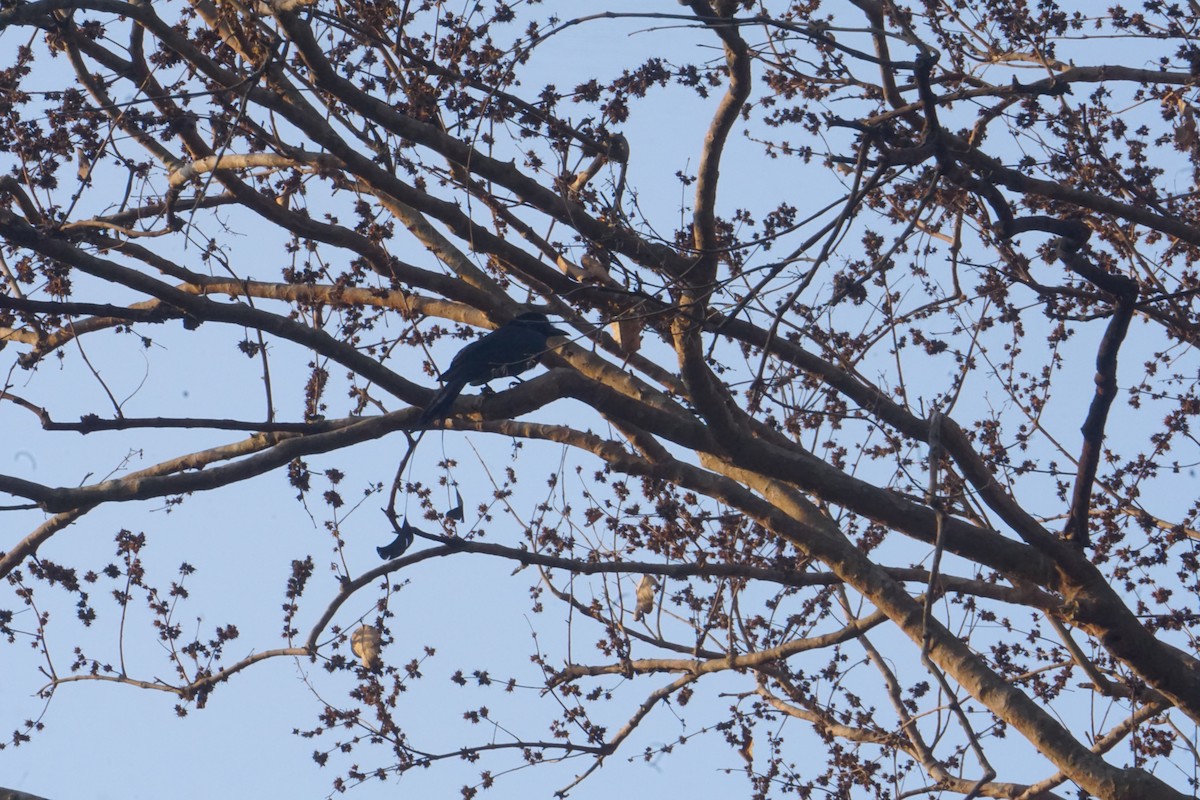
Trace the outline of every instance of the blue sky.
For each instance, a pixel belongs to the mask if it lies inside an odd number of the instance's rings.
[[[321,768],[310,759],[313,748],[330,746],[333,736],[310,741],[291,733],[312,726],[324,700],[342,704],[355,682],[350,674],[331,675],[308,661],[281,657],[253,667],[217,689],[207,707],[177,718],[171,694],[87,681],[61,686],[42,718],[47,727],[29,744],[0,751],[0,785],[52,798],[205,798],[215,795],[324,797],[334,776],[350,762],[369,768],[389,765],[387,750],[364,747]],[[114,559],[114,536],[122,527],[148,535],[144,556],[154,581],[166,585],[184,560],[198,569],[185,582],[192,597],[173,613],[186,632],[236,623],[242,635],[227,648],[227,663],[281,643],[281,606],[290,560],[311,554],[317,566],[298,619],[305,632],[337,591],[334,562],[357,575],[380,564],[373,548],[391,539],[378,493],[336,517],[345,552],[336,553],[318,497],[328,486],[318,472],[333,465],[347,473],[339,487],[352,506],[372,482],[389,481],[405,440],[397,434],[356,448],[352,455],[309,458],[315,475],[309,515],[280,471],[220,491],[198,494],[169,509],[162,500],[102,506],[41,548],[45,559],[97,570]],[[424,657],[423,677],[399,698],[397,717],[412,729],[415,745],[432,750],[506,739],[505,730],[464,724],[463,712],[486,704],[503,728],[542,739],[550,709],[537,688],[544,678],[528,658],[535,648],[554,654],[588,649],[598,634],[583,624],[571,629],[565,608],[551,600],[541,615],[530,611],[531,569],[512,578],[512,565],[474,556],[430,560],[390,577],[399,591],[364,590],[341,609],[334,623],[352,629],[385,595],[392,617],[385,659],[393,666]],[[132,416],[158,414],[261,418],[258,363],[235,354],[241,331],[207,324],[196,336],[181,336],[169,325],[147,329],[157,344],[144,354],[129,337],[100,336],[86,342],[87,356]],[[629,757],[724,719],[746,681],[717,677],[684,709],[661,706],[607,766],[571,793],[574,798],[610,798],[619,792],[661,797],[734,795],[746,792],[741,760],[718,736],[699,736],[671,756],[629,764]],[[0,403],[0,471],[55,486],[96,482],[114,470],[142,468],[172,455],[241,438],[224,432],[145,432],[133,435],[42,433],[27,410]],[[694,171],[714,102],[676,91],[669,101],[639,105],[626,134],[633,144],[629,181],[666,231],[676,224],[691,195],[672,176]],[[648,54],[717,55],[711,35],[667,29],[629,33],[650,24],[599,21],[566,31],[535,51],[526,85],[551,80],[564,88],[597,71],[607,75]],[[131,604],[122,640],[108,580],[99,581],[90,599],[103,614],[99,625],[81,633],[70,623],[75,601],[68,593],[38,588],[38,607],[50,611],[55,664],[66,665],[77,642],[90,657],[112,664],[124,659],[130,675],[145,680],[170,676],[170,660],[152,632],[141,596]],[[780,159],[763,166],[758,147],[736,135],[730,141],[723,196],[752,208],[788,196],[807,214],[840,191],[825,169]],[[474,434],[428,434],[411,469],[418,479],[434,483],[443,449],[460,463],[455,473],[470,513],[493,490],[486,473],[510,464],[511,443]],[[14,369],[10,390],[50,406],[65,421],[110,408],[101,385],[78,377],[87,373],[79,351],[67,348],[63,362],[46,362],[33,376]],[[355,797],[453,796],[485,767],[500,773],[509,762],[500,759],[475,765],[453,761],[354,789]],[[39,716],[42,655],[22,642],[0,650],[0,717],[7,721]],[[248,275],[274,280],[279,275],[279,251],[258,222],[237,220],[232,257]],[[272,341],[272,370],[281,419],[298,419],[308,354]],[[529,447],[516,467],[522,479],[511,504],[525,515],[547,494],[545,477],[560,467],[561,449]],[[590,763],[578,760],[505,774],[495,796],[548,796]],[[628,684],[618,677],[600,682],[617,693],[607,712],[610,731],[623,724],[639,700],[671,678],[651,675]],[[510,676],[529,688],[513,693],[451,683],[454,671],[488,668],[499,684]],[[1078,387],[1089,387],[1094,339],[1083,337],[1067,344]],[[802,767],[815,742],[807,726],[780,723],[790,757]],[[38,511],[7,512],[0,548],[24,535],[44,518]],[[489,528],[488,540],[516,546],[524,537],[516,520],[500,517]],[[1047,420],[1078,410],[1078,397],[1063,392],[1048,406]],[[47,88],[65,80],[62,61],[41,60]],[[562,400],[539,413],[578,418],[585,407]],[[914,648],[879,632],[899,661],[915,657]],[[329,394],[333,416],[349,407],[336,380]],[[568,453],[567,481],[578,463],[586,477],[596,463]],[[1010,763],[1027,757],[1032,778],[1038,759],[1013,742]],[[418,356],[407,352],[398,368],[419,376]],[[177,252],[185,266],[200,269],[195,247]],[[407,243],[402,257],[423,265],[431,260]],[[435,352],[444,367],[459,344],[443,343]],[[1182,496],[1193,491],[1191,475],[1171,480]],[[14,626],[29,631],[33,614],[24,613]],[[0,50],[15,44],[12,31],[0,36]],[[621,591],[629,602],[636,579],[629,578]],[[981,391],[977,402],[1004,402]],[[1131,347],[1123,364],[1138,364]]]

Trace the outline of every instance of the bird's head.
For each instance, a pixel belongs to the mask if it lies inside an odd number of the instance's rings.
[[[546,315],[539,312],[525,312],[514,318],[510,324],[519,325],[538,332],[548,338],[552,336],[569,336],[568,333],[552,326]]]

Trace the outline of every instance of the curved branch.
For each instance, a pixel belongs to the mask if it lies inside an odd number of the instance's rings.
[[[56,512],[93,506],[99,503],[133,501],[213,489],[260,475],[283,466],[298,457],[335,450],[375,438],[404,427],[416,410],[406,410],[357,422],[349,422],[330,431],[304,436],[283,433],[259,434],[241,442],[191,454],[167,462],[171,467],[160,472],[142,473],[77,488],[53,488],[9,476],[0,476],[0,491],[34,500],[47,511]],[[212,462],[262,451],[225,466],[199,469]]]
[[[90,254],[70,244],[44,235],[26,222],[11,215],[0,215],[0,236],[36,252],[69,264],[98,278],[120,284],[155,297],[196,319],[234,323],[277,335],[321,352],[333,360],[369,379],[401,398],[427,399],[428,391],[391,371],[378,362],[320,330],[238,303],[219,303],[182,291],[136,271]]]
[[[99,681],[131,685],[140,688],[162,691],[174,694],[186,701],[196,699],[200,707],[203,707],[205,699],[216,685],[227,680],[235,674],[259,662],[273,658],[290,656],[295,657],[311,657],[314,653],[305,648],[280,648],[252,654],[232,665],[216,672],[178,686],[164,683],[159,680],[147,681],[120,675],[85,674],[62,677],[57,677],[48,685],[52,687],[77,681]]]
[[[285,155],[266,153],[231,154],[213,155],[198,159],[178,169],[171,171],[169,178],[169,186],[174,190],[203,174],[219,170],[233,170],[255,168],[279,169],[284,168],[301,168],[315,171],[322,170],[340,170],[344,166],[340,160],[327,154],[293,151]]]
[[[682,672],[697,677],[727,670],[739,670],[766,668],[799,653],[841,644],[857,637],[887,620],[887,615],[877,611],[863,618],[854,620],[839,630],[826,634],[793,640],[769,649],[738,655],[731,655],[710,659],[640,659],[599,666],[569,665],[557,672],[549,682],[549,686],[556,686],[584,677],[614,674],[646,674],[662,672]]]

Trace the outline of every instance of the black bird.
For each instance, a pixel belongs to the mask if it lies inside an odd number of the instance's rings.
[[[397,530],[397,536],[391,544],[376,548],[378,555],[385,560],[391,560],[400,557],[411,545],[414,539],[414,534],[419,530],[408,524],[407,518]]]
[[[474,342],[467,345],[455,355],[449,367],[442,375],[443,385],[422,412],[416,423],[419,429],[446,415],[456,398],[467,384],[480,385],[497,378],[514,376],[533,367],[547,350],[547,339],[552,336],[567,336],[567,333],[552,326],[546,316],[538,312],[526,312]]]

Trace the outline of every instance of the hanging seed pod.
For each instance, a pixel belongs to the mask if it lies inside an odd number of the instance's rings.
[[[351,643],[353,653],[360,658],[363,666],[370,670],[376,669],[380,664],[380,651],[381,633],[375,628],[364,624],[352,634]]]

